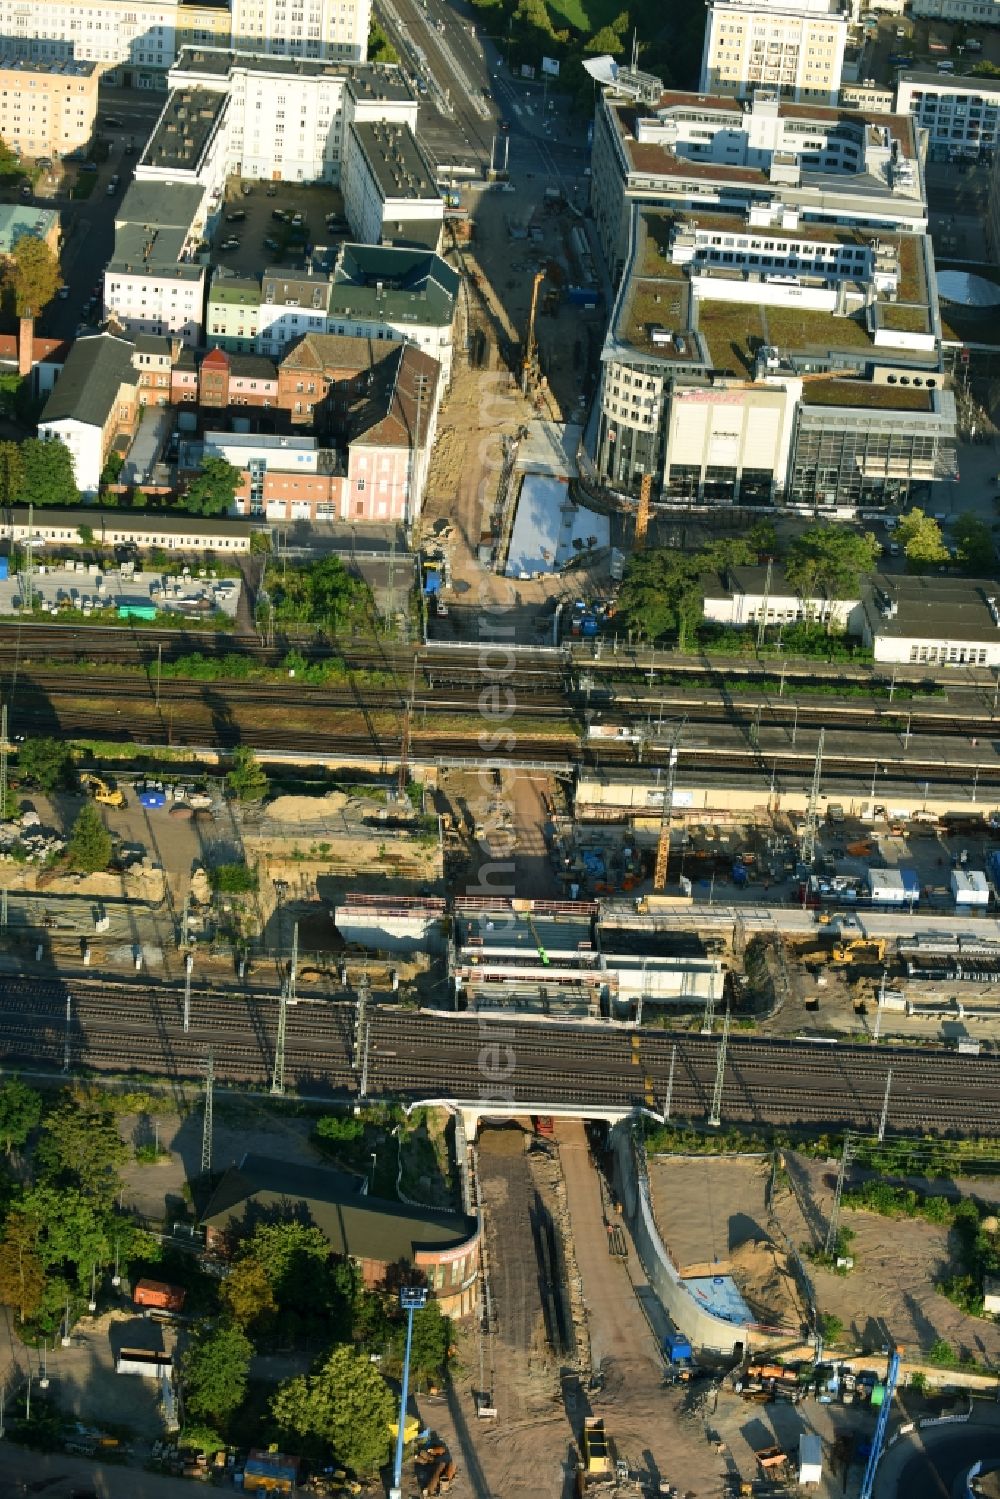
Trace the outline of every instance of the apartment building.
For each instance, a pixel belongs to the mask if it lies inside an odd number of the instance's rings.
[[[303,58],[250,54],[224,49],[190,48],[183,50],[168,76],[169,87],[183,92],[196,88],[225,94],[229,100],[225,116],[225,174],[272,180],[340,182],[347,133],[352,123],[387,119],[416,129],[418,96],[399,67],[382,64],[331,64]]]
[[[1000,79],[982,76],[911,72],[901,74],[898,80],[896,105],[898,113],[910,113],[919,127],[927,132],[930,159],[942,161],[969,161],[992,160],[995,152],[1000,124]]]
[[[123,330],[135,334],[174,335],[189,347],[202,343],[207,268],[192,257],[203,220],[204,193],[196,184],[165,181],[135,181],[126,193],[116,218],[114,253],[104,273],[104,311]]]
[[[450,383],[453,354],[453,329],[459,286],[458,275],[441,257],[429,251],[344,243],[339,248],[331,277],[290,274],[279,268],[267,271],[261,279],[236,277],[216,270],[209,287],[205,323],[206,343],[234,352],[256,352],[275,358],[306,334],[336,335],[348,339],[411,343],[438,362],[444,387]]]
[[[19,55],[44,60],[90,60],[113,82],[127,87],[163,88],[167,74],[183,46],[226,47],[315,60],[363,61],[366,56],[371,0],[231,0],[162,0],[105,0],[102,5],[59,0],[0,0],[0,34]]]
[[[60,439],[68,448],[72,458],[76,485],[84,495],[96,494],[105,462],[117,437],[133,435],[138,421],[137,378],[133,363],[134,345],[123,339],[104,333],[78,339],[72,346],[61,373],[43,409],[37,431],[42,440]]]
[[[49,209],[26,203],[0,204],[0,260],[11,255],[19,240],[26,236],[32,236],[43,241],[54,255],[58,255],[60,239],[60,215],[57,209]]]
[[[371,0],[232,0],[232,45],[240,50],[317,59],[363,61],[366,57],[371,15]]]
[[[846,515],[858,508],[906,500],[913,485],[955,476],[955,403],[941,360],[941,332],[917,133],[910,115],[853,115],[842,109],[790,104],[762,91],[749,104],[673,94],[626,104],[609,92],[601,102],[595,134],[595,219],[614,263],[619,251],[622,214],[628,215],[621,281],[605,341],[594,457],[596,477],[609,486],[635,494],[644,475],[652,474],[656,495],[685,504],[782,503]]]
[[[343,173],[344,208],[354,235],[359,241],[402,245],[413,244],[437,250],[443,226],[444,203],[436,184],[436,173],[409,126],[391,121],[357,120],[349,126],[347,150]]]
[[[797,101],[835,104],[840,87],[851,7],[843,0],[709,0],[699,89],[706,94],[746,97],[762,87]]]
[[[33,60],[6,54],[0,58],[0,139],[27,158],[48,157],[55,160],[88,145],[93,135],[98,101],[98,72],[94,63],[69,59],[54,61]]]

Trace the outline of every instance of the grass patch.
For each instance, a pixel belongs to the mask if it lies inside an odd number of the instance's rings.
[[[932,403],[931,395],[926,391],[879,384],[861,380],[835,380],[803,386],[803,398],[804,404],[897,410],[930,411]]]
[[[92,194],[96,185],[98,176],[96,172],[79,174],[70,191],[71,198],[75,200],[83,200],[89,198]]]
[[[899,332],[928,333],[928,317],[926,308],[918,306],[908,306],[897,303],[879,302],[877,305],[880,323],[885,329]]]
[[[620,12],[620,6],[607,0],[547,0],[547,9],[556,27],[568,26],[581,33],[589,35],[613,21]]]
[[[833,317],[828,313],[766,306],[763,310],[766,321],[768,340],[782,352],[813,351],[826,355],[831,349],[868,350],[872,346],[867,330],[859,317]]]

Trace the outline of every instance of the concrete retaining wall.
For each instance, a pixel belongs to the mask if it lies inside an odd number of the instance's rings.
[[[772,1336],[754,1325],[730,1323],[714,1316],[697,1304],[686,1289],[664,1245],[654,1220],[646,1163],[641,1147],[635,1140],[632,1122],[626,1122],[615,1127],[611,1136],[616,1162],[616,1175],[623,1209],[641,1262],[650,1284],[673,1323],[697,1349],[732,1357],[752,1347],[770,1346],[788,1339],[782,1334]]]

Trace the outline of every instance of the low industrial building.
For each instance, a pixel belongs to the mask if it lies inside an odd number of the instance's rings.
[[[821,595],[803,597],[788,583],[782,566],[775,564],[770,567],[748,565],[730,567],[725,574],[705,580],[703,614],[705,621],[727,627],[759,626],[762,620],[770,628],[808,620],[847,629],[859,603],[858,598],[842,599]]]
[[[288,1215],[316,1225],[326,1237],[333,1255],[350,1259],[358,1266],[366,1288],[382,1288],[390,1272],[403,1265],[420,1274],[445,1315],[458,1318],[470,1315],[477,1307],[481,1230],[475,1219],[459,1213],[438,1211],[368,1196],[365,1178],[320,1168],[301,1166],[249,1153],[224,1173],[201,1217],[208,1250],[225,1253],[230,1242],[263,1216]]]
[[[87,527],[100,547],[118,546],[204,554],[218,552],[228,555],[249,552],[254,526],[248,521],[221,517],[206,519],[188,515],[156,513],[143,514],[120,509],[103,510],[98,504],[79,508],[37,507],[32,517],[27,506],[14,507],[0,516],[0,539],[23,544],[30,536],[36,545],[71,549],[80,544],[80,527]]]
[[[993,580],[879,574],[862,586],[859,633],[864,644],[873,650],[875,662],[1000,668],[1000,584]]]

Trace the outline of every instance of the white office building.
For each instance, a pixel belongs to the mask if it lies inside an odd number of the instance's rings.
[[[992,159],[995,150],[1000,119],[1000,79],[981,76],[913,72],[899,75],[897,94],[897,111],[911,114],[919,127],[927,132],[930,158],[945,161]]]
[[[305,58],[357,61],[366,59],[372,0],[294,0],[290,7],[285,0],[231,0],[233,45],[239,50]]]
[[[444,203],[436,184],[435,171],[408,125],[387,121],[357,121],[350,126],[343,178],[344,209],[356,239],[369,243],[419,244],[436,251],[443,226]]]

